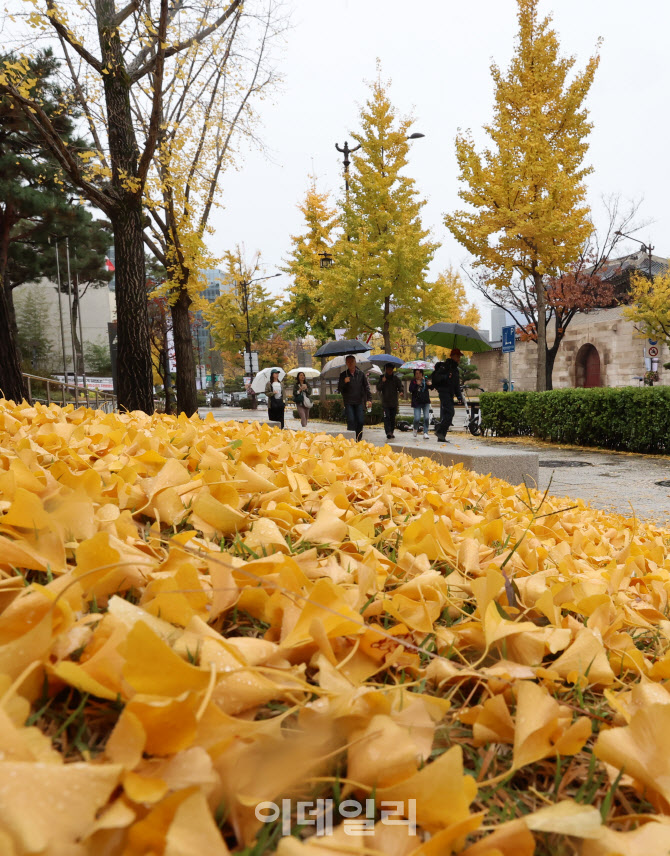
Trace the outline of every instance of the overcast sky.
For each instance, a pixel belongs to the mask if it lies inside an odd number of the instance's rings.
[[[287,255],[290,235],[302,231],[301,217],[296,207],[307,189],[309,172],[315,171],[319,188],[336,196],[342,193],[342,161],[335,149],[358,127],[358,112],[367,95],[366,81],[374,79],[376,58],[381,59],[384,76],[393,80],[389,95],[398,112],[416,117],[412,130],[424,133],[426,138],[411,143],[409,170],[427,204],[423,210],[424,223],[442,245],[435,257],[432,272],[468,263],[467,253],[444,229],[443,214],[459,205],[454,139],[458,128],[471,129],[480,143],[484,140],[480,127],[492,118],[491,60],[505,69],[513,53],[517,6],[515,0],[403,0],[286,0],[291,23],[278,64],[284,82],[272,101],[260,105],[262,124],[259,130],[268,152],[248,152],[238,170],[224,177],[221,198],[226,208],[214,215],[211,246],[218,254],[243,241],[249,254],[259,249],[271,274]],[[588,102],[594,127],[587,161],[596,169],[588,180],[594,216],[598,219],[602,194],[620,193],[624,199],[645,197],[639,215],[651,223],[637,233],[641,240],[651,240],[657,255],[670,255],[670,215],[668,211],[668,96],[670,80],[667,46],[670,33],[670,2],[654,0],[542,0],[541,13],[551,12],[564,53],[576,55],[579,69],[597,49],[598,38],[602,36],[601,61]],[[272,281],[273,291],[281,292],[289,282],[285,276]],[[488,308],[484,310],[482,327],[488,327]],[[630,242],[625,250],[638,248]]]

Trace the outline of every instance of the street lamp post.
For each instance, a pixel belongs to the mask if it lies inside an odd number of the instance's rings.
[[[335,145],[337,151],[343,154],[343,161],[345,185],[345,195],[348,200],[349,188],[349,183],[348,178],[350,162],[349,155],[360,149],[362,145],[360,143],[353,148],[349,148],[348,141],[345,140],[344,146],[342,148],[337,142]],[[409,141],[422,138],[426,135],[416,132],[404,138]],[[382,158],[383,156],[383,148],[382,150]]]
[[[652,251],[654,248],[651,244],[647,244],[639,239],[617,230],[614,234],[631,240],[641,245],[643,252],[646,252],[648,257],[648,275],[650,283],[653,283],[652,266]],[[646,371],[646,359],[647,355],[646,346],[643,346],[643,362],[645,373]],[[651,370],[653,371],[653,359],[650,359],[649,365]],[[653,381],[651,381],[651,385],[653,385]]]
[[[248,353],[249,369],[249,374],[253,377],[251,351],[251,334],[249,310],[249,295],[248,288],[250,284],[281,276],[281,272],[275,274],[250,280],[243,279],[238,282],[238,287],[242,288],[243,302],[243,309],[246,320],[246,353]]]
[[[644,242],[634,237],[617,230],[614,234],[631,240],[641,245],[643,251],[647,253],[648,257],[648,275],[651,283],[653,281],[652,270],[652,252],[654,248],[651,244],[648,245]]]

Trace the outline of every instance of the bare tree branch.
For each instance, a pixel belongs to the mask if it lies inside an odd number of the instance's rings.
[[[100,73],[102,73],[103,67],[103,63],[92,54],[80,43],[76,39],[69,29],[60,22],[58,18],[58,12],[54,0],[46,0],[47,8],[47,12],[51,26],[55,29],[59,36],[63,39],[93,68]]]
[[[242,0],[232,0],[230,5],[223,14],[210,25],[200,30],[192,36],[166,49],[164,53],[164,59],[169,58],[194,44],[199,44],[214,32],[234,14],[242,4]],[[154,43],[139,54],[129,70],[131,81],[135,82],[147,74],[153,71],[156,64],[156,55],[147,61],[143,66],[138,67],[138,60],[142,54],[149,55],[155,44]]]

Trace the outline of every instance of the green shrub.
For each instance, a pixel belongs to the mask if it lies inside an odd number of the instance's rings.
[[[482,418],[483,428],[500,437],[532,433],[536,437],[553,442],[607,448],[642,453],[670,453],[670,387],[653,387],[640,387],[577,389],[565,389],[542,392],[510,393],[486,393],[481,396]]]
[[[248,397],[240,399],[239,404],[242,409],[257,409],[258,403],[255,398],[250,398]]]
[[[498,436],[512,436],[530,434],[530,428],[524,416],[525,409],[530,393],[526,392],[496,392],[480,394],[480,403],[482,418],[482,429]]]
[[[210,404],[211,407],[221,407],[223,403],[222,399],[218,397],[212,397]]]
[[[319,399],[313,400],[313,406],[309,412],[309,419],[340,423],[346,423],[344,408],[341,396],[330,396],[323,404]],[[366,412],[365,421],[365,425],[375,425],[383,422],[383,409],[380,402],[373,400],[370,414]],[[293,411],[294,418],[298,418],[297,410]]]

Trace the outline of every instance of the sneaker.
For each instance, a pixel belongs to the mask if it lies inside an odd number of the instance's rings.
[[[413,429],[413,437],[416,438],[418,433],[417,430],[418,429]]]
[[[423,436],[425,440],[429,439],[429,435],[426,431]]]
[[[386,435],[387,440],[389,440],[393,439],[392,435]]]
[[[393,434],[392,434],[389,439],[395,440],[393,439],[395,439],[395,435]]]
[[[437,435],[437,442],[445,443],[450,441],[447,441],[446,437]]]

